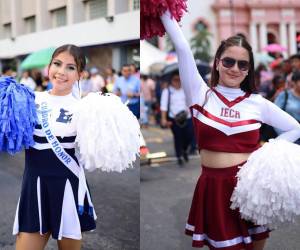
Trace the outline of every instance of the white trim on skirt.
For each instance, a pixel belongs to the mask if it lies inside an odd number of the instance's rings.
[[[246,237],[244,237],[240,236],[229,240],[220,241],[216,241],[212,239],[211,239],[205,234],[193,234],[193,240],[196,241],[202,241],[207,240],[212,246],[216,248],[220,248],[232,246],[236,245],[243,242],[247,244],[251,243],[252,241],[250,236]],[[268,228],[264,226],[261,226],[257,227],[248,229],[248,231],[250,235],[262,233],[268,231]],[[190,231],[194,231],[196,227],[187,223],[186,225],[186,229]]]

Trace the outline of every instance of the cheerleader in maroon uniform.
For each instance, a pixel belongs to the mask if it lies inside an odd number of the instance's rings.
[[[251,47],[245,39],[239,36],[231,37],[221,43],[216,53],[212,70],[211,87],[208,87],[199,74],[191,51],[177,23],[167,10],[160,18],[175,47],[178,57],[180,77],[192,115],[201,156],[202,172],[196,187],[186,228],[186,234],[193,236],[193,247],[202,247],[206,244],[211,249],[224,249],[229,250],[252,249],[256,250],[263,249],[270,230],[265,225],[257,225],[241,218],[239,211],[230,209],[231,203],[230,199],[237,182],[236,175],[238,171],[238,167],[244,165],[251,153],[255,151],[260,147],[259,140],[259,129],[262,122],[286,131],[277,138],[289,141],[295,141],[300,136],[300,128],[297,121],[275,105],[254,92],[255,88],[254,81],[254,66],[253,55]]]

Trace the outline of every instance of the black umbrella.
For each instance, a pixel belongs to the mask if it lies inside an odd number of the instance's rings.
[[[178,72],[178,63],[174,63],[172,64],[166,65],[162,71],[160,76],[163,81],[170,81],[172,76],[175,72]],[[204,80],[204,81],[208,80],[206,78],[206,75],[210,73],[211,71],[209,64],[200,60],[196,60],[196,63],[198,71]]]

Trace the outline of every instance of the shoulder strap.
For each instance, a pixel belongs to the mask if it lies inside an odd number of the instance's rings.
[[[284,103],[282,109],[282,110],[286,111],[286,109],[288,98],[288,90],[286,90],[288,89],[284,90],[285,96]]]
[[[168,86],[168,101],[167,114],[167,118],[169,116],[170,108],[170,98],[171,96],[170,89]]]

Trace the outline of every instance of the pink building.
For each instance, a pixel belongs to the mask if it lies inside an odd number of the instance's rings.
[[[223,39],[231,35],[239,33],[245,35],[251,44],[254,52],[258,52],[269,43],[278,43],[287,48],[286,56],[297,53],[297,38],[300,34],[300,0],[215,0],[212,7],[216,15],[216,22],[217,38],[218,42]]]

